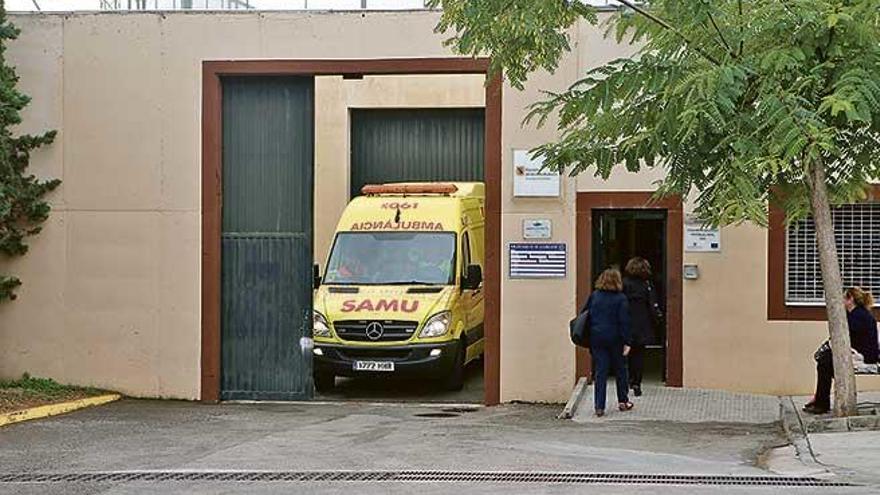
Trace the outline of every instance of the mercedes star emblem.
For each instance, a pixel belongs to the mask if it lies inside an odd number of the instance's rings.
[[[365,331],[366,336],[371,340],[375,341],[380,339],[384,333],[384,328],[382,324],[378,322],[371,322],[366,326]]]

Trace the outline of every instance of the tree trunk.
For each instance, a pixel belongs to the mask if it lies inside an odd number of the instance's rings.
[[[819,256],[824,288],[834,372],[834,397],[833,408],[835,416],[848,416],[856,414],[857,396],[846,310],[843,303],[843,289],[827,188],[824,164],[821,160],[815,160],[809,172],[809,179],[812,213],[814,219]]]

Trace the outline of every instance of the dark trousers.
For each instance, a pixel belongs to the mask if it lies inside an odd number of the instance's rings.
[[[622,346],[613,346],[611,347],[591,347],[591,354],[594,362],[595,376],[594,390],[595,392],[594,401],[596,410],[605,410],[606,401],[607,385],[609,370],[614,367],[618,403],[628,402],[628,383],[627,372]]]
[[[632,386],[641,386],[644,368],[644,361],[645,345],[633,345],[627,358],[628,364],[628,368],[629,384]]]
[[[833,360],[831,352],[824,352],[817,361],[817,380],[816,391],[814,397],[814,402],[817,407],[830,408],[831,402],[830,398],[833,376]]]

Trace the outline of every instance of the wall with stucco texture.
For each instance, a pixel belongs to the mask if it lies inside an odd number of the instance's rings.
[[[20,67],[22,89],[35,98],[25,117],[25,128],[58,128],[58,142],[34,156],[33,170],[40,175],[59,177],[65,182],[52,198],[55,209],[44,233],[34,240],[30,256],[13,262],[10,269],[26,280],[18,302],[0,307],[0,376],[15,376],[25,371],[74,383],[104,387],[139,396],[194,398],[199,396],[200,314],[200,232],[201,64],[203,60],[273,58],[371,58],[451,56],[433,29],[439,17],[436,12],[291,13],[169,13],[18,15],[12,18],[23,30],[22,38],[10,46],[10,60]],[[482,76],[448,79],[427,77],[413,82],[371,77],[359,82],[319,77],[317,102],[329,105],[316,130],[339,140],[349,106],[479,106],[483,104]],[[514,375],[502,398],[564,400],[572,377],[550,368],[532,374],[524,387]],[[338,167],[347,167],[347,146],[317,146],[317,191],[348,188]],[[517,348],[532,348],[544,338],[524,331],[528,324],[514,311],[508,321],[503,341],[511,358],[520,358]],[[327,249],[329,221],[319,218],[315,245],[319,259]],[[537,144],[536,139],[504,135],[505,146],[525,147]],[[348,197],[334,194],[327,215],[335,216]],[[558,283],[558,300],[564,300],[569,287]],[[548,393],[547,380],[559,382]],[[518,120],[504,123],[509,128],[518,127]]]
[[[201,62],[208,59],[409,57],[450,55],[434,32],[436,13],[170,13],[17,15],[11,17],[22,30],[21,38],[10,45],[9,60],[19,67],[22,89],[35,99],[25,114],[23,130],[58,129],[57,143],[34,154],[32,170],[39,175],[63,178],[64,183],[52,197],[54,210],[44,232],[34,240],[29,255],[8,267],[25,281],[17,301],[0,307],[0,376],[9,377],[25,372],[80,384],[111,388],[131,395],[195,398],[199,395],[200,339],[200,232]],[[482,105],[482,78],[465,78],[450,88],[448,80],[422,81],[419,88],[387,80],[347,84],[346,97],[369,106],[438,103]],[[373,91],[396,91],[395,97],[369,95]]]
[[[199,396],[200,316],[201,61],[222,59],[431,57],[451,55],[433,29],[439,17],[435,12],[301,13],[248,13],[170,13],[15,15],[12,19],[23,31],[20,39],[10,44],[9,60],[19,68],[22,89],[35,99],[24,115],[23,131],[59,129],[57,142],[33,155],[33,173],[64,179],[64,185],[50,197],[55,209],[42,234],[33,239],[29,255],[5,267],[25,281],[18,301],[0,306],[0,377],[11,377],[26,372],[73,383],[103,387],[138,396],[195,398]],[[587,176],[565,178],[559,199],[513,198],[512,153],[557,138],[553,121],[541,129],[520,126],[528,105],[540,98],[539,90],[562,90],[592,66],[633,51],[601,37],[601,28],[579,25],[571,29],[574,52],[563,59],[555,74],[535,73],[524,92],[504,87],[502,145],[502,247],[501,400],[564,401],[574,382],[574,353],[565,331],[575,308],[575,201],[577,190],[652,190],[658,173],[615,173],[608,182]],[[825,333],[822,323],[766,321],[766,231],[751,226],[725,228],[722,254],[685,253],[685,262],[700,264],[702,277],[684,284],[684,381],[687,386],[770,392],[809,392],[813,378],[810,354]],[[315,247],[318,260],[325,254],[335,219],[348,197],[348,108],[360,106],[482,106],[482,76],[447,78],[366,78],[360,82],[325,76],[316,79],[316,190],[326,207],[317,209]],[[522,220],[536,217],[552,219],[554,240],[569,245],[568,277],[558,280],[508,280],[507,244],[521,239]]]

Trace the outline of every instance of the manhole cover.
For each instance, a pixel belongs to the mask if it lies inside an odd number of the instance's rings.
[[[426,413],[421,413],[415,414],[416,417],[429,418],[449,418],[458,417],[459,414],[452,412],[428,412]]]

